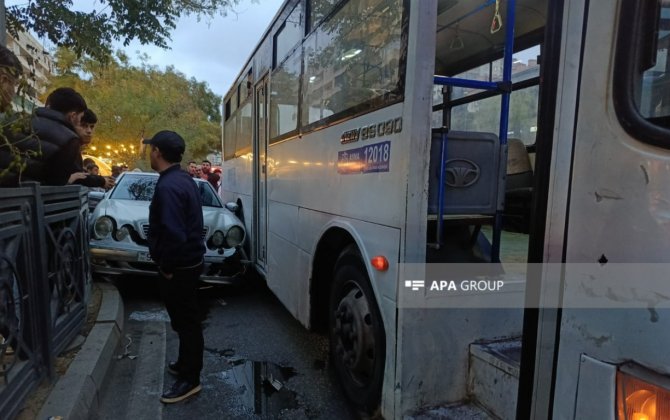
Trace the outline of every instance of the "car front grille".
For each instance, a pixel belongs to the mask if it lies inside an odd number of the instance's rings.
[[[142,232],[144,236],[144,238],[148,238],[149,229],[149,225],[148,224],[144,224],[140,227],[142,228]],[[202,231],[202,238],[203,240],[206,239],[208,231],[208,227],[204,227]]]

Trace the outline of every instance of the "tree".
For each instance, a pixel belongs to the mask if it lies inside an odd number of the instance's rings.
[[[187,150],[184,159],[203,158],[212,151],[221,150],[220,119],[215,104],[220,104],[220,98],[209,90],[206,84],[189,79],[172,67],[162,70],[147,63],[149,58],[145,55],[140,57],[141,65],[135,66],[131,65],[127,56],[121,52],[105,58],[106,65],[95,59],[84,57],[77,58],[73,51],[62,48],[56,52],[56,63],[58,75],[51,78],[48,92],[59,87],[69,86],[81,93],[88,105],[99,116],[92,146],[89,153],[103,157],[110,158],[115,162],[122,162],[147,168],[146,161],[138,154],[141,137],[149,137],[158,131],[167,129],[176,131],[183,136],[187,144]]]
[[[73,50],[77,56],[87,54],[99,60],[109,58],[113,41],[122,41],[126,46],[133,40],[137,40],[143,44],[153,44],[167,49],[171,30],[175,29],[179,16],[195,15],[199,18],[211,18],[218,14],[225,16],[240,0],[98,0],[94,3],[100,8],[86,12],[73,10],[73,0],[29,0],[24,3],[6,8],[7,28],[15,34],[22,30],[31,30],[40,37],[45,37],[58,46],[65,46]]]

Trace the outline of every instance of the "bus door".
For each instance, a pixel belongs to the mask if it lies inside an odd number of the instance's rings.
[[[254,227],[255,244],[254,248],[255,260],[260,269],[265,270],[266,262],[267,236],[267,189],[266,185],[267,167],[267,156],[268,134],[267,126],[268,96],[268,78],[264,77],[256,86],[255,93],[255,131],[254,154],[258,156],[254,161],[254,171],[255,175],[254,190]]]
[[[568,204],[549,206],[547,221],[547,259],[552,258],[550,252],[561,255],[566,263],[559,281],[543,282],[542,298],[561,308],[555,315],[543,308],[538,350],[532,418],[575,418],[670,419],[670,370],[667,353],[670,343],[670,310],[667,305],[670,288],[667,281],[670,243],[670,95],[670,0],[587,1],[584,12],[567,8],[566,45],[582,45],[580,70],[576,92],[571,99],[563,94],[557,127],[568,142],[557,139],[557,162],[565,156],[571,158],[570,165],[558,165],[551,182],[570,187],[551,191],[550,202]],[[648,300],[648,296],[665,296],[662,303]],[[574,111],[576,121],[562,117]],[[578,60],[566,52],[566,62]],[[576,77],[566,71],[565,81]],[[553,384],[548,380],[553,372]]]

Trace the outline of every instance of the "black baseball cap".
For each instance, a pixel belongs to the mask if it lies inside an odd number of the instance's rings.
[[[181,156],[185,151],[185,141],[179,134],[173,131],[165,130],[157,133],[150,139],[143,139],[142,143],[145,144],[157,147],[161,152],[166,153],[166,152],[174,155],[178,155],[181,161]]]

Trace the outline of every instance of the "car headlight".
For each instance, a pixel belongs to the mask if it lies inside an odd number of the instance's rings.
[[[235,247],[241,244],[244,239],[245,234],[243,229],[239,226],[234,226],[227,230],[225,239],[228,247],[231,248]]]
[[[224,244],[225,238],[224,233],[218,230],[216,231],[215,231],[211,238],[211,242],[213,246],[217,247],[217,248],[222,246]]]
[[[114,224],[111,218],[106,216],[102,216],[96,220],[94,226],[94,230],[95,236],[99,239],[104,239],[109,237],[112,233],[114,228]]]
[[[124,225],[124,226],[114,232],[114,238],[118,241],[122,241],[128,237],[130,233],[128,227]]]

